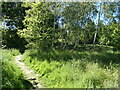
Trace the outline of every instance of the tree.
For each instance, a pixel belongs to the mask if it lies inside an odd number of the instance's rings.
[[[120,50],[120,41],[119,43],[120,39],[120,25],[118,23],[114,23],[116,24],[113,24],[105,26],[105,29],[103,30],[107,30],[106,37],[106,44],[109,45],[113,46],[113,50]]]
[[[21,52],[23,52],[25,48],[26,41],[22,38],[20,38],[17,34],[17,30],[20,29],[22,30],[24,27],[23,23],[22,22],[24,18],[25,14],[25,9],[27,9],[22,7],[22,3],[20,2],[2,2],[2,17],[3,21],[6,25],[7,26],[3,29],[2,30],[2,38],[3,36],[2,40],[2,44],[6,45],[7,48],[15,48],[20,49]]]
[[[26,11],[26,13],[25,20],[23,22],[25,26],[26,27],[22,30],[19,30],[18,34],[22,37],[26,39],[26,41],[30,44],[28,45],[32,45],[32,47],[44,49],[42,50],[46,50],[52,46],[53,38],[55,34],[54,34],[56,31],[54,25],[54,14],[51,10],[53,3],[46,3],[42,2],[38,2],[36,3],[26,3],[25,2],[24,7],[28,7],[28,6],[32,8]]]
[[[102,8],[103,6],[102,11],[104,13],[104,17],[105,21],[104,22],[108,21],[107,22],[107,25],[102,25],[101,23],[102,27],[100,33],[99,37],[100,36],[99,42],[103,44],[110,45],[112,45],[114,48],[114,50],[119,50],[120,45],[119,41],[119,37],[120,33],[118,32],[120,32],[119,27],[120,29],[119,25],[120,21],[118,20],[120,20],[119,13],[120,8],[119,7],[120,4],[115,2],[111,2],[107,3],[103,3]]]
[[[80,3],[76,2],[78,3],[67,3],[65,9],[64,7],[63,15],[66,27],[66,30],[69,31],[69,35],[70,39],[68,40],[73,40],[68,42],[72,42],[73,45],[74,43],[74,48],[75,48],[79,45],[81,44],[82,46],[82,44],[85,45],[87,41],[84,39],[88,38],[86,36],[88,32],[87,31],[85,28],[86,25],[88,25],[91,18],[92,14],[94,14],[96,9],[95,10],[95,6],[93,5],[94,4],[89,2],[85,3]],[[83,43],[80,43],[81,42]]]

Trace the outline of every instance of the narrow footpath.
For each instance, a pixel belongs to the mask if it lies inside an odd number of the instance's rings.
[[[15,59],[17,60],[15,60],[17,65],[22,69],[24,74],[25,74],[25,78],[31,83],[32,83],[33,87],[36,88],[45,88],[39,83],[41,83],[38,79],[39,74],[34,74],[36,73],[32,70],[31,69],[30,71],[28,66],[24,66],[26,65],[21,61],[22,57],[22,55],[18,55],[18,57],[17,55]]]

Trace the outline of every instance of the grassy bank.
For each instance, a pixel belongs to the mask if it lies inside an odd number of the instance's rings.
[[[99,51],[96,47],[96,49],[89,51],[73,51],[72,53],[68,50],[51,50],[50,52],[46,52],[35,50],[26,50],[23,56],[22,60],[33,69],[38,73],[40,74],[39,79],[42,80],[42,81],[46,87],[51,88],[114,88],[118,87],[118,68],[120,60],[119,61],[120,56],[120,52],[113,52],[111,47],[102,47]]]
[[[10,49],[8,50],[1,50],[2,54],[1,57],[2,55],[2,60],[1,58],[2,62],[2,86],[3,90],[5,88],[30,88],[31,87],[27,80],[25,80],[24,76],[21,69],[16,65],[15,60],[15,56],[20,54],[18,50],[14,49]]]

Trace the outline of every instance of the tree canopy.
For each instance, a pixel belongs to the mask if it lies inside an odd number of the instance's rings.
[[[93,48],[95,44],[110,45],[114,46],[118,51],[120,45],[119,42],[120,38],[119,37],[119,31],[120,33],[119,26],[119,13],[120,7],[119,9],[119,4],[115,2],[110,2],[108,3],[104,2],[100,3],[96,2],[83,2],[85,3],[77,2],[72,2],[74,3],[68,2],[33,2],[27,2],[23,3],[19,2],[11,2],[13,3],[8,2],[4,2],[2,5],[3,16],[4,20],[9,27],[7,30],[3,30],[3,43],[8,45],[9,46],[6,42],[10,43],[9,40],[11,40],[11,42],[16,41],[19,39],[23,39],[26,41],[19,41],[22,42],[27,42],[29,47],[32,45],[32,47],[36,48],[40,48],[40,46],[43,50],[47,50],[47,49],[52,47],[57,48],[67,48],[70,46],[72,46],[71,50],[72,49],[83,47],[85,48],[87,44],[93,44]],[[9,33],[14,33],[13,37]],[[9,34],[4,34],[7,33]]]

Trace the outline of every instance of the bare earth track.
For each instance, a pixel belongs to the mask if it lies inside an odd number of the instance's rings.
[[[41,83],[38,79],[39,74],[34,74],[36,73],[32,70],[29,70],[29,68],[30,67],[26,66],[25,65],[22,61],[21,63],[22,55],[20,55],[16,56],[15,60],[16,58],[16,64],[23,70],[23,74],[24,73],[27,80],[30,81],[30,84],[31,82],[35,89],[36,88],[45,88],[39,83]]]

